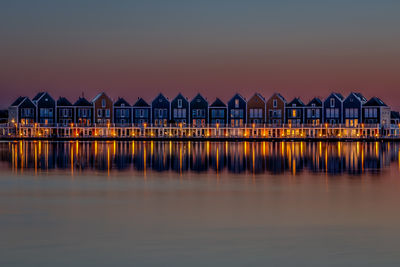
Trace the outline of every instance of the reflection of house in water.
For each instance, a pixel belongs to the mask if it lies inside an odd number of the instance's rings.
[[[275,174],[290,173],[294,175],[304,172],[319,173],[326,173],[332,175],[340,175],[344,174],[355,175],[380,172],[392,164],[399,164],[399,143],[363,142],[181,142],[129,141],[61,142],[48,142],[38,141],[33,142],[19,141],[21,142],[0,143],[0,162],[7,162],[7,168],[17,171],[32,170],[43,172],[58,169],[72,171],[96,170],[107,172],[111,170],[138,171],[154,170],[159,172],[172,170],[179,173],[186,172],[203,172],[207,171],[257,174],[268,172]]]

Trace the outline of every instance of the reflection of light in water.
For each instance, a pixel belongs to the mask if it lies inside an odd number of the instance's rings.
[[[109,177],[110,174],[110,148],[108,144],[107,145],[107,173]]]
[[[360,174],[366,171],[375,171],[385,168],[386,162],[396,162],[400,168],[400,159],[399,144],[391,144],[375,142],[366,143],[328,142],[309,143],[305,142],[257,142],[198,142],[192,143],[168,141],[164,142],[153,141],[153,156],[147,160],[147,151],[150,147],[148,143],[139,141],[125,142],[112,141],[104,142],[81,142],[75,141],[59,144],[61,143],[44,142],[44,155],[40,155],[41,142],[31,142],[17,141],[6,144],[3,148],[9,154],[7,158],[13,171],[25,172],[30,168],[36,172],[43,170],[58,168],[71,168],[71,175],[76,167],[83,171],[89,169],[99,169],[110,173],[112,168],[125,169],[131,166],[136,169],[147,171],[147,167],[158,171],[171,170],[182,173],[186,171],[198,171],[202,172],[212,169],[216,169],[217,174],[226,169],[232,172],[250,172],[254,174],[265,172],[280,173],[289,171],[295,175],[302,174],[304,169],[317,172],[324,171],[330,174],[341,174],[347,172],[351,174]],[[190,146],[190,154],[187,154]]]

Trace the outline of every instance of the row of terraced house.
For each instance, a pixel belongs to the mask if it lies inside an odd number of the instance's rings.
[[[25,97],[18,97],[9,108],[9,123],[29,124],[36,123],[40,124],[69,126],[74,124],[82,126],[101,125],[115,125],[120,127],[133,125],[141,127],[146,125],[160,127],[175,125],[196,127],[215,126],[243,127],[248,126],[277,126],[285,124],[291,126],[328,124],[333,125],[343,125],[347,127],[355,127],[361,124],[379,124],[381,128],[389,128],[391,124],[399,124],[399,112],[392,111],[379,97],[374,97],[368,100],[360,93],[351,93],[345,98],[339,93],[331,93],[326,99],[314,98],[306,104],[298,97],[289,102],[279,93],[275,93],[268,99],[257,93],[247,100],[239,94],[235,94],[226,104],[218,98],[210,104],[206,98],[199,94],[190,100],[179,93],[172,101],[160,93],[150,104],[141,97],[132,105],[123,98],[118,98],[115,102],[104,92],[97,95],[90,101],[83,97],[79,97],[75,103],[71,103],[67,98],[61,97],[56,100],[47,92],[40,92],[32,99]]]

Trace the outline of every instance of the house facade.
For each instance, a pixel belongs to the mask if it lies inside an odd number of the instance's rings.
[[[56,121],[56,103],[54,99],[46,92],[39,92],[32,100],[32,101],[36,106],[36,121],[41,124],[54,124]]]
[[[225,126],[227,123],[227,107],[225,103],[218,98],[209,106],[209,119],[210,125],[214,126],[218,125],[221,126]]]
[[[235,94],[228,102],[228,124],[232,127],[243,127],[246,123],[246,109],[247,104],[245,99],[239,94]]]
[[[305,105],[301,100],[300,98],[294,98],[291,102],[286,105],[285,109],[286,119],[286,123],[290,125],[297,126],[304,123],[304,113]]]
[[[60,97],[57,101],[56,111],[57,115],[57,124],[61,125],[62,126],[68,126],[75,122],[75,109],[71,102],[66,98],[64,97]]]
[[[342,122],[347,126],[345,127],[357,127],[360,122],[361,124],[362,120],[362,107],[367,101],[367,100],[362,94],[353,92],[349,94],[349,95],[343,102],[343,118]]]
[[[363,123],[368,124],[379,124],[383,128],[389,128],[391,119],[390,116],[390,108],[380,99],[376,97],[373,97],[363,105],[362,109]]]
[[[200,94],[198,94],[191,100],[190,105],[190,121],[192,126],[195,127],[203,127],[207,126],[208,122],[208,103],[206,99]]]
[[[139,98],[132,108],[132,117],[134,125],[137,126],[142,127],[146,125],[150,125],[152,123],[151,116],[152,111],[151,107],[143,98]]]
[[[323,107],[324,113],[323,117],[324,119],[324,123],[329,123],[327,124],[335,125],[343,123],[342,121],[343,113],[343,103],[344,99],[342,95],[338,93],[332,93],[324,100]]]
[[[94,119],[96,124],[100,124],[104,125],[109,124],[113,122],[113,102],[111,98],[106,94],[103,92],[97,95],[92,101],[93,106],[94,110]]]
[[[24,97],[20,96],[14,101],[8,109],[8,119],[9,123],[11,123],[32,124],[36,122],[36,107],[34,103],[27,97]]]
[[[278,93],[275,93],[267,100],[266,105],[266,117],[267,123],[272,125],[274,126],[278,126],[283,124],[285,120],[285,109],[286,101],[284,97]]]
[[[322,123],[323,119],[322,117],[323,113],[323,104],[321,99],[317,98],[313,98],[305,107],[304,110],[305,110],[304,114],[305,118],[304,122],[309,125],[319,125]]]
[[[259,93],[255,93],[247,102],[247,123],[253,125],[253,124],[258,125],[263,125],[266,121],[266,102],[263,96],[262,97]]]
[[[90,126],[93,122],[93,104],[89,102],[86,98],[82,97],[79,97],[77,101],[74,103],[75,111],[75,123],[76,123],[81,126]]]
[[[189,111],[189,106],[190,108],[189,102],[180,92],[171,102],[171,123],[175,124],[176,126],[181,125],[185,125],[189,124],[190,120]]]
[[[160,93],[152,102],[152,122],[154,126],[164,126],[164,127],[168,126],[168,124],[170,120],[170,103],[168,99],[162,94]]]
[[[113,108],[114,120],[114,124],[121,126],[128,125],[132,123],[132,109],[129,103],[123,98],[118,98],[118,100],[114,103]]]

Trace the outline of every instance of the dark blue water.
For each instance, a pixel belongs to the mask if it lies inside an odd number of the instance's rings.
[[[150,142],[10,142],[0,143],[0,266],[236,266],[400,266],[400,216],[398,210],[400,198],[399,145],[395,143],[276,143]]]

